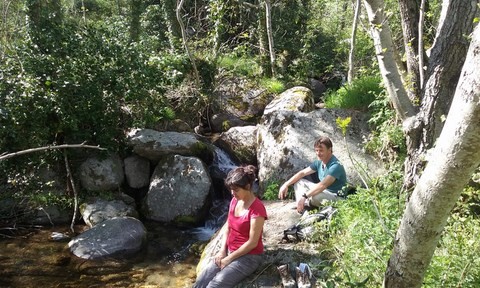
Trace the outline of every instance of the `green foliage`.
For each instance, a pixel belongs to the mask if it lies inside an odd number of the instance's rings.
[[[270,182],[266,187],[265,191],[263,195],[263,199],[266,200],[277,200],[278,198],[278,193],[280,186],[281,185],[277,182]]]
[[[480,232],[480,219],[472,215],[463,215],[457,213],[450,215],[449,219],[433,257],[424,279],[424,287],[477,287],[480,283],[480,258],[477,256],[480,252],[480,239],[478,236]]]
[[[324,279],[318,279],[325,284],[329,281],[337,287],[347,287],[359,282],[367,281],[366,287],[380,287],[383,279],[385,265],[391,253],[393,237],[398,225],[398,221],[402,211],[401,199],[398,198],[402,175],[393,173],[396,177],[375,180],[370,189],[364,189],[358,188],[356,194],[349,196],[348,200],[336,202],[338,212],[332,219],[329,225],[319,225],[315,235],[317,242],[320,242],[321,252],[333,265],[321,268],[325,274]]]
[[[374,155],[378,155],[379,158],[390,164],[394,164],[396,162],[403,162],[403,160],[406,156],[407,149],[404,134],[401,125],[396,121],[395,112],[391,106],[388,98],[385,94],[381,94],[378,98],[371,103],[369,107],[371,112],[371,116],[368,122],[373,126],[373,131],[369,137],[365,145],[365,149],[370,153]]]
[[[347,84],[336,91],[331,91],[327,94],[325,102],[327,108],[350,108],[366,110],[369,105],[382,93],[383,89],[380,85],[380,81],[379,77],[371,76],[368,76],[356,79],[351,84]]]
[[[277,94],[279,94],[285,90],[285,86],[284,85],[281,81],[277,79],[268,78],[264,78],[260,80],[260,86],[266,89],[268,93]]]
[[[351,121],[351,117],[342,118],[338,117],[336,120],[336,123],[337,125],[342,131],[343,136],[345,137],[346,135],[347,128]]]
[[[261,74],[261,69],[257,62],[253,58],[241,57],[237,57],[232,55],[230,56],[223,56],[219,58],[218,63],[218,68],[223,68],[232,73],[249,77],[253,77],[252,78]]]

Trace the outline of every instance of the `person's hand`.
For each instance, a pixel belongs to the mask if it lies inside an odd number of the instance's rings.
[[[284,184],[280,187],[278,195],[278,198],[282,200],[286,198],[288,194],[288,186]]]
[[[303,197],[301,197],[298,202],[297,205],[297,211],[298,213],[302,213],[304,211],[304,207],[306,199]]]
[[[226,258],[221,259],[220,264],[219,266],[221,270],[223,269],[231,263],[231,261],[228,257],[224,257]]]
[[[221,263],[223,259],[227,256],[227,253],[224,251],[220,251],[215,255],[214,260],[215,264],[220,268],[222,269],[221,265],[223,264]]]

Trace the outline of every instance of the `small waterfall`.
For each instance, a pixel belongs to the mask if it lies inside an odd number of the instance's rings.
[[[203,227],[198,227],[191,230],[192,234],[194,234],[198,240],[204,241],[209,240],[212,236],[226,221],[228,212],[228,206],[230,202],[230,198],[218,197],[224,193],[217,193],[213,200],[212,207],[209,212],[209,216],[207,218]],[[237,167],[238,165],[225,151],[217,147],[216,146],[214,160],[209,168],[212,179],[216,180],[222,185],[225,178],[229,171]]]
[[[217,168],[226,175],[230,170],[237,167],[238,166],[225,151],[217,147],[216,147],[215,151],[215,155],[213,163],[211,166],[213,168]]]

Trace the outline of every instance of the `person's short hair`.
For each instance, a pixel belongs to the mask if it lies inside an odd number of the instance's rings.
[[[228,173],[226,178],[224,182],[226,187],[230,189],[231,188],[237,187],[245,189],[251,189],[252,185],[256,178],[256,167],[252,165],[248,165],[244,166],[241,166],[233,169]]]
[[[333,145],[331,139],[325,136],[322,136],[316,140],[314,144],[314,148],[317,148],[321,146],[322,144],[326,146],[327,149],[332,149]]]

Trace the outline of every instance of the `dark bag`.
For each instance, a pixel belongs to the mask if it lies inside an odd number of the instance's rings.
[[[341,197],[346,198],[350,195],[356,194],[356,187],[352,185],[347,183],[337,194]]]

